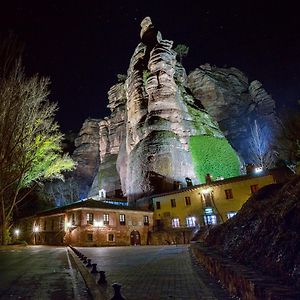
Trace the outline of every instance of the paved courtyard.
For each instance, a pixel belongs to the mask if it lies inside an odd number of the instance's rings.
[[[30,246],[23,248],[8,249],[4,250],[0,248],[0,299],[6,300],[23,299],[39,299],[43,300],[50,299],[56,300],[63,299],[89,299],[85,284],[72,259],[68,253],[65,247]]]
[[[195,265],[195,261],[190,256],[188,245],[150,246],[88,248],[75,247],[90,259],[91,257],[93,263],[97,263],[97,269],[106,271],[106,275],[108,283],[107,293],[110,299],[112,295],[111,283],[117,282],[122,285],[122,295],[127,299],[147,299],[151,300],[160,299],[230,299],[226,292],[220,288],[200,266]]]

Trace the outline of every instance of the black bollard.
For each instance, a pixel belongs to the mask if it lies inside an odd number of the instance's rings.
[[[86,258],[86,256],[82,255],[80,259],[80,260],[84,261]]]
[[[92,267],[91,273],[95,274],[93,273],[98,273],[97,268],[97,264],[95,263],[94,264],[93,262]]]
[[[92,259],[87,259],[87,263],[86,266],[87,268],[92,267],[91,260]]]
[[[115,284],[112,284],[112,286],[114,290],[114,296],[110,299],[113,300],[126,300],[123,296],[122,298],[121,291],[121,285],[117,283],[113,283]]]
[[[105,271],[99,271],[100,277],[97,283],[101,285],[102,284],[107,284],[106,278]]]
[[[83,262],[83,264],[86,264],[87,262],[87,257],[85,255]]]

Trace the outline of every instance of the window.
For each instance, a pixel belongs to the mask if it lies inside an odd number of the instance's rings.
[[[93,213],[87,213],[87,224],[91,224],[92,226],[94,219]]]
[[[161,204],[158,200],[156,203],[156,209],[160,209],[161,208]]]
[[[89,233],[88,235],[87,233],[87,240],[88,242],[92,242],[93,240],[93,234]]]
[[[115,240],[114,234],[110,233],[108,234],[108,238],[107,238],[109,242],[114,242]]]
[[[232,199],[233,197],[232,189],[226,189],[225,192],[226,199]]]
[[[196,222],[195,224],[196,218],[194,217],[187,217],[186,219],[186,223],[187,227],[192,227],[196,226]]]
[[[180,222],[179,218],[176,218],[172,219],[172,227],[174,228],[176,228],[180,227]]]
[[[44,224],[44,225],[43,229],[46,230],[47,228],[47,221],[45,219]]]
[[[119,217],[120,225],[125,225],[126,224],[125,219],[125,214],[120,214]]]
[[[109,225],[109,214],[104,214],[103,217],[103,224],[105,225]]]
[[[186,206],[192,205],[191,204],[191,200],[189,196],[185,197],[185,202]]]
[[[258,189],[258,184],[254,184],[256,185],[252,185],[250,186],[251,192],[252,194],[256,192]]]
[[[76,214],[72,213],[71,218],[71,224],[74,225],[75,225],[75,215]]]
[[[237,214],[237,212],[231,211],[232,212],[227,212],[227,218],[229,219],[233,217]]]
[[[146,214],[144,217],[144,225],[149,225],[149,218]]]
[[[60,217],[59,222],[59,229],[62,230],[64,229],[64,221],[63,217]]]
[[[204,217],[204,221],[205,225],[213,225],[217,224],[217,219],[216,215],[205,215]]]
[[[176,200],[175,199],[171,199],[171,207],[176,207]]]

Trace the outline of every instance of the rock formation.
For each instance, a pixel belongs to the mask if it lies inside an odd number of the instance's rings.
[[[147,195],[173,190],[176,184],[186,185],[186,178],[190,178],[194,184],[199,182],[195,169],[189,145],[189,136],[196,136],[209,135],[216,138],[225,139],[217,124],[202,107],[201,103],[196,101],[187,88],[188,79],[184,68],[176,59],[176,52],[172,49],[173,45],[172,41],[162,39],[161,34],[156,30],[149,17],[142,20],[141,43],[136,47],[130,62],[125,83],[118,83],[109,90],[109,107],[111,111],[111,115],[100,122],[100,163],[99,172],[94,181],[93,187],[104,188],[109,196],[120,190],[132,201]],[[95,194],[97,189],[92,188],[91,194]]]
[[[249,145],[249,129],[254,119],[266,125],[274,124],[276,120],[274,112],[275,108],[274,101],[266,92],[258,81],[249,82],[245,75],[235,68],[215,68],[206,63],[187,75],[185,69],[176,59],[177,54],[173,49],[173,42],[163,38],[147,16],[141,23],[141,41],[136,48],[131,58],[125,82],[114,85],[108,92],[110,115],[99,122],[99,150],[97,154],[100,162],[98,171],[89,194],[96,195],[101,188],[105,189],[108,196],[118,196],[122,193],[131,201],[156,193],[166,192],[174,189],[177,185],[186,186],[186,177],[196,184],[209,172],[214,177],[223,176],[222,170],[226,170],[225,177],[240,175],[240,161],[247,161]],[[218,167],[213,167],[215,155],[218,155]],[[239,159],[226,140],[227,139],[239,155]],[[226,151],[219,151],[220,144],[226,146]],[[204,148],[210,149],[204,153],[198,150]],[[94,144],[92,152],[97,149]]]
[[[85,198],[88,194],[94,178],[99,166],[99,119],[86,119],[80,131],[78,136],[75,140],[75,145],[76,149],[73,153],[72,158],[76,161],[77,165],[76,170],[72,173],[72,177],[74,178],[78,185],[79,195],[80,193],[80,198]]]
[[[253,125],[255,119],[262,126],[273,128],[277,126],[277,119],[275,115],[275,103],[271,96],[264,90],[261,83],[256,80],[249,84],[247,78],[242,72],[235,68],[220,68],[214,67],[206,63],[190,73],[188,77],[188,85],[196,99],[204,106],[207,111],[218,123],[223,132],[232,145],[246,162],[249,155],[249,135],[250,129]]]

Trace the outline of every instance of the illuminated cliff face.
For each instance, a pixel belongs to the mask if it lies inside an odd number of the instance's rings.
[[[142,22],[141,43],[137,46],[131,59],[125,83],[120,83],[112,87],[109,92],[109,107],[111,111],[111,116],[100,122],[100,164],[99,171],[90,194],[95,194],[98,189],[104,188],[109,193],[120,189],[131,201],[147,195],[173,190],[178,183],[185,187],[187,177],[191,179],[194,184],[200,182],[194,166],[202,160],[194,151],[192,160],[189,142],[191,136],[209,136],[213,139],[226,141],[218,126],[202,107],[200,102],[196,103],[187,86],[187,76],[183,67],[176,59],[176,52],[172,49],[173,41],[163,40],[160,33],[153,26],[149,18]],[[230,174],[231,177],[239,174],[239,165],[237,171]],[[227,159],[221,162],[221,168],[227,164]],[[204,168],[209,174],[210,168]]]

